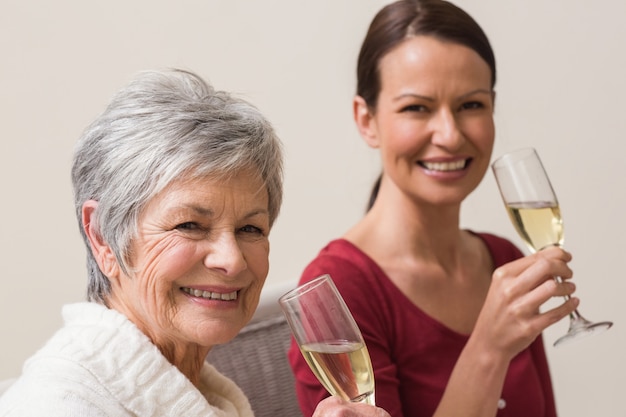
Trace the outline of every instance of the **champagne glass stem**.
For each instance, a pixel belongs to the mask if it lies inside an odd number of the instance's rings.
[[[584,320],[577,310],[576,308],[573,312],[569,313],[569,317],[571,321],[577,321],[582,319]],[[554,279],[559,284],[564,282],[564,280],[559,276],[555,276]],[[564,301],[568,301],[572,298],[568,295],[566,295],[562,297],[566,300]]]
[[[561,337],[554,342],[553,346],[559,346],[575,340],[576,337],[585,335],[589,335],[599,331],[607,330],[611,327],[613,323],[609,321],[597,322],[592,322],[586,319],[576,309],[569,314],[569,326],[567,334]],[[559,275],[554,278],[558,283],[563,283],[563,280]],[[564,298],[567,301],[571,299],[570,295],[565,295]]]

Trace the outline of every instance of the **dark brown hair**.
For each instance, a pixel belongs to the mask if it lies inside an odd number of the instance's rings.
[[[357,95],[361,96],[371,109],[375,109],[381,85],[379,70],[379,65],[382,58],[394,48],[407,39],[421,35],[431,36],[441,40],[463,45],[473,50],[486,61],[491,70],[491,86],[495,86],[496,76],[496,69],[495,58],[491,45],[485,33],[475,20],[467,13],[450,2],[443,0],[399,0],[384,7],[379,11],[372,21],[361,47],[357,63]]]

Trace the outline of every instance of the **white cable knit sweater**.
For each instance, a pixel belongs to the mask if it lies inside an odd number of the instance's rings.
[[[201,372],[201,390],[197,389],[179,370],[167,361],[157,348],[136,326],[120,313],[95,303],[85,302],[63,306],[63,314],[65,325],[48,341],[46,345],[25,363],[22,376],[0,398],[0,416],[26,416],[67,417],[118,416],[252,417],[253,413],[243,392],[230,380],[206,362]]]

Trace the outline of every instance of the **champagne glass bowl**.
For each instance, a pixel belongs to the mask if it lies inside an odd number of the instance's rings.
[[[359,328],[329,275],[323,275],[288,292],[279,299],[279,303],[286,317],[296,341],[304,358],[320,382],[331,395],[339,396],[347,400],[375,405],[374,392],[374,379],[371,360]]]

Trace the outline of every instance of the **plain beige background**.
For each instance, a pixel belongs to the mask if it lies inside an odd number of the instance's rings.
[[[85,298],[84,252],[73,213],[69,173],[73,145],[83,128],[103,109],[112,94],[140,70],[175,66],[195,70],[219,88],[234,91],[256,104],[274,122],[286,148],[286,195],[282,213],[272,233],[271,269],[268,283],[296,281],[303,267],[327,241],[338,236],[361,216],[369,188],[379,169],[377,154],[365,147],[352,123],[351,110],[356,54],[369,21],[386,0],[183,0],[177,1],[151,0],[92,2],[77,0],[1,0],[0,5],[0,219],[0,262],[3,268],[0,295],[0,379],[19,375],[21,364],[61,325],[60,306]],[[624,272],[625,200],[623,155],[626,150],[626,79],[625,27],[626,3],[619,0],[517,0],[458,0],[482,25],[492,41],[498,61],[497,103],[496,107],[497,141],[494,156],[525,145],[538,147],[560,199],[566,227],[566,246],[573,254],[582,312],[591,319],[612,319],[616,325],[607,333],[558,350],[550,343],[567,328],[565,320],[544,333],[561,416],[626,416],[626,407],[622,397],[626,382],[624,361],[626,313],[622,305],[626,287]],[[466,204],[462,225],[480,231],[492,231],[519,243],[507,218],[490,172]]]

